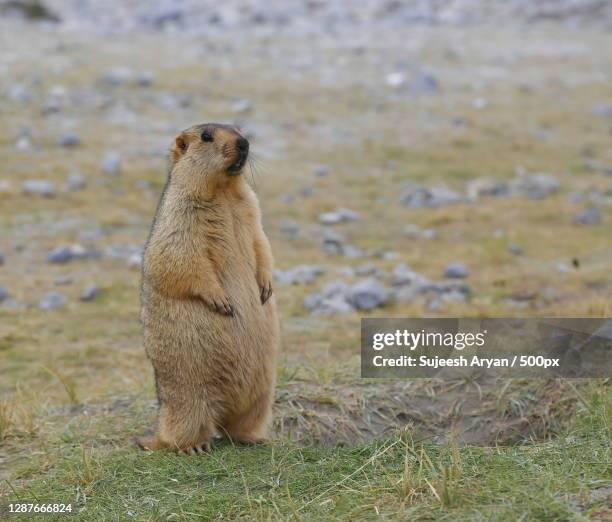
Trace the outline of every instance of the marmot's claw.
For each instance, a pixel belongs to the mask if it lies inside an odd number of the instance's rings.
[[[260,288],[261,292],[261,303],[264,305],[271,296],[273,292],[272,286],[271,282],[267,282]]]
[[[211,450],[211,446],[209,442],[207,442],[198,446],[190,447],[192,448],[187,448],[182,450],[186,455],[193,456],[193,455],[209,453]]]
[[[208,304],[210,308],[223,315],[232,316],[232,318],[235,314],[235,311],[233,307],[226,298],[216,299],[205,299],[206,304]]]

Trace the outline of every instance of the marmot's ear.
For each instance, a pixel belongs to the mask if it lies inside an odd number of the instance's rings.
[[[185,152],[187,150],[188,144],[186,138],[183,134],[176,137],[175,142],[171,150],[171,159],[172,163],[176,163]]]

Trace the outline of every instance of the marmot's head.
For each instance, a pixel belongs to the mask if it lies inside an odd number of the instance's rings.
[[[226,175],[233,176],[240,174],[247,160],[249,151],[249,142],[236,127],[217,123],[206,123],[188,128],[179,134],[176,138],[171,153],[172,168],[184,162],[190,167],[196,167],[208,176]]]

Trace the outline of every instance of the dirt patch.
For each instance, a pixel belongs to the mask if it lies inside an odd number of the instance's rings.
[[[275,411],[274,427],[277,435],[304,444],[349,445],[389,435],[399,428],[410,426],[416,440],[428,439],[442,444],[453,438],[460,445],[487,445],[514,443],[524,440],[542,440],[554,436],[562,424],[574,411],[577,399],[570,386],[562,381],[491,381],[477,382],[454,382],[416,381],[393,383],[336,384],[322,387],[311,384],[296,383],[279,390]]]

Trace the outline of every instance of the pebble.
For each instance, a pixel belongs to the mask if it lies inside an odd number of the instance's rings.
[[[298,223],[291,221],[283,221],[280,225],[280,232],[284,238],[289,240],[293,240],[297,239],[300,233],[300,226]]]
[[[38,303],[38,307],[43,310],[49,310],[61,308],[67,305],[67,300],[65,296],[58,292],[54,291],[46,294]]]
[[[121,170],[121,159],[119,154],[115,153],[109,153],[104,159],[102,163],[102,169],[104,173],[111,175],[118,175]]]
[[[412,208],[417,208],[428,207],[435,208],[459,203],[463,201],[462,196],[456,192],[442,186],[434,187],[427,187],[410,184],[405,187],[400,199],[401,203]]]
[[[325,271],[323,267],[316,265],[312,265],[302,264],[304,265],[299,265],[287,270],[275,270],[274,275],[276,280],[282,283],[289,284],[310,284],[314,282],[318,276],[324,275]]]
[[[403,230],[403,235],[410,238],[430,239],[434,239],[437,235],[437,231],[434,229],[426,228],[422,228],[414,224],[406,224]]]
[[[460,279],[468,277],[469,271],[467,267],[463,263],[455,262],[447,265],[444,271],[444,277],[449,278],[456,279]]]
[[[74,147],[80,145],[81,141],[78,134],[71,132],[69,132],[61,135],[58,141],[58,145],[62,147]]]
[[[599,209],[595,207],[590,207],[583,210],[576,215],[573,220],[573,225],[596,225],[600,224],[602,220],[601,213]]]
[[[335,211],[323,213],[319,215],[319,221],[323,224],[328,225],[332,225],[344,222],[355,221],[359,220],[359,214],[347,208],[340,208]]]
[[[55,188],[52,182],[45,180],[27,180],[22,183],[22,191],[26,194],[34,194],[39,195],[45,197],[53,197],[55,194]]]
[[[53,249],[46,257],[47,262],[55,264],[64,264],[76,259],[82,259],[96,257],[100,256],[97,251],[88,249],[78,244],[73,244],[71,245],[60,245]]]
[[[3,301],[9,297],[9,293],[8,292],[5,288],[1,287],[0,288],[0,302],[2,302]]]
[[[86,302],[93,300],[101,294],[101,288],[95,284],[91,284],[84,289],[83,290],[80,295],[80,300]]]
[[[251,101],[247,99],[239,99],[234,102],[231,107],[232,112],[239,114],[244,114],[248,113],[253,109],[253,105]]]
[[[526,197],[530,199],[542,199],[558,191],[560,187],[560,183],[555,176],[545,173],[538,173],[532,174],[524,173],[520,173],[517,177],[512,180],[510,184],[510,188],[512,195]]]
[[[87,184],[87,180],[82,174],[74,172],[76,173],[71,173],[68,177],[64,187],[64,191],[71,192],[84,189]]]
[[[330,172],[330,167],[327,165],[324,164],[316,166],[313,172],[316,177],[323,177],[327,176]]]

